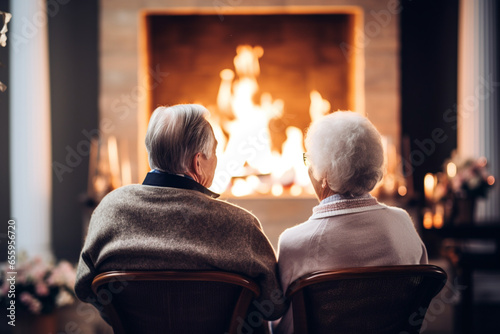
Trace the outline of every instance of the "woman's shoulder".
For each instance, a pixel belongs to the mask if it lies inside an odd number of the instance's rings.
[[[403,218],[407,218],[409,219],[410,217],[407,211],[404,209],[400,207],[395,206],[382,203],[377,203],[380,205],[382,210],[380,212],[387,215],[392,215],[396,217],[397,216]]]
[[[313,236],[317,233],[318,229],[321,225],[321,220],[313,219],[309,219],[309,220],[289,228],[288,228],[281,233],[278,244],[281,251],[284,248],[300,248],[304,246],[304,244],[309,242]]]

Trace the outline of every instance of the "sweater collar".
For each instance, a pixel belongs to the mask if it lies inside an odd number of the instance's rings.
[[[219,197],[220,195],[211,191],[197,182],[190,178],[185,177],[173,174],[166,173],[162,172],[149,172],[146,176],[142,184],[150,186],[169,187],[181,189],[195,190],[205,194],[213,198]]]
[[[334,195],[327,198],[320,202],[320,204],[313,208],[313,214],[311,218],[321,218],[340,215],[380,209],[384,208],[385,206],[379,203],[374,197],[369,194],[366,194],[361,196],[352,198],[348,198],[337,195]]]

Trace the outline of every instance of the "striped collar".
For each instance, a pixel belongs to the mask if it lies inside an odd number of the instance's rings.
[[[369,194],[366,194],[358,197],[350,198],[336,194],[323,199],[320,204],[313,208],[313,214],[311,218],[322,218],[352,213],[354,213],[380,209],[385,208],[385,205],[379,203],[374,197]]]

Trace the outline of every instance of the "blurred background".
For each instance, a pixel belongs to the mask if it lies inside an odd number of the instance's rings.
[[[144,138],[150,114],[157,106],[184,103],[201,103],[211,111],[211,122],[219,143],[219,163],[212,190],[222,193],[222,198],[251,210],[259,218],[274,247],[282,230],[306,220],[317,201],[307,180],[307,170],[302,161],[303,136],[312,119],[337,110],[352,110],[367,116],[381,132],[386,156],[387,175],[372,193],[382,202],[407,209],[428,249],[431,262],[443,267],[449,274],[449,283],[428,311],[424,333],[482,333],[499,331],[500,293],[497,283],[500,277],[500,215],[499,84],[499,4],[493,0],[332,0],[296,1],[194,0],[190,1],[38,0],[14,1],[0,0],[0,11],[13,14],[8,26],[6,46],[0,47],[0,211],[3,226],[0,235],[0,262],[8,261],[9,226],[16,225],[17,265],[58,276],[67,286],[71,286],[71,266],[76,266],[92,210],[109,191],[130,183],[141,183],[148,169]],[[90,310],[75,304],[59,308],[58,331],[70,332],[73,327],[90,333],[110,331]],[[52,303],[53,309],[70,303],[70,299]],[[43,314],[54,313],[42,305]],[[63,298],[57,289],[53,296]]]

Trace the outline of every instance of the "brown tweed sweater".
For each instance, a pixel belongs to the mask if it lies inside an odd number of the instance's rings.
[[[264,234],[257,218],[244,209],[220,200],[214,199],[199,191],[166,187],[142,185],[129,185],[115,190],[106,196],[95,210],[92,216],[86,240],[80,257],[75,288],[77,296],[83,301],[90,302],[96,298],[91,289],[91,283],[94,277],[101,272],[112,270],[218,270],[239,273],[253,279],[260,285],[261,293],[258,301],[269,301],[276,300],[276,291],[282,291],[277,276],[277,266],[275,252]],[[274,312],[267,319],[275,319],[283,313],[285,306],[279,303],[274,303]]]

